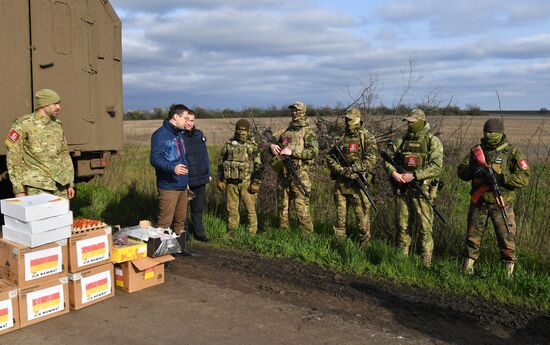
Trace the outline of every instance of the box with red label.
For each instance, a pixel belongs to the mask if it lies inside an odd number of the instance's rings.
[[[94,230],[74,233],[74,230],[69,241],[69,272],[72,273],[78,272],[88,268],[104,264],[110,262],[112,255],[112,242],[111,227],[105,227]]]
[[[2,214],[6,215],[24,222],[28,222],[61,215],[69,213],[69,203],[68,199],[45,193],[41,194],[21,197],[18,198],[4,199],[0,201],[0,206]]]
[[[112,262],[94,267],[75,273],[69,273],[69,299],[71,309],[77,310],[94,304],[112,297],[115,295],[114,280],[114,271]]]
[[[20,328],[19,312],[19,308],[17,295],[18,295],[16,287],[3,280],[0,280],[0,335],[7,333]]]
[[[33,248],[26,247],[20,244],[3,239],[0,239],[0,278],[7,280],[20,288],[26,287],[44,281],[67,276],[68,257],[67,240],[58,241]]]
[[[116,287],[126,292],[132,293],[146,288],[164,283],[164,263],[175,259],[171,254],[159,257],[153,258],[147,257],[115,265],[115,275]]]
[[[43,321],[69,312],[68,297],[68,279],[66,274],[64,278],[52,279],[24,288],[20,288],[18,292],[19,298],[19,303],[20,321],[21,327],[23,327]]]

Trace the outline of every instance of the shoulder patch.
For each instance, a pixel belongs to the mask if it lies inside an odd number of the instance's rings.
[[[527,160],[523,159],[525,160],[519,160],[519,167],[523,170],[525,170],[529,168]]]
[[[14,129],[12,129],[9,133],[7,138],[11,143],[15,143],[19,140],[20,136],[20,134]]]

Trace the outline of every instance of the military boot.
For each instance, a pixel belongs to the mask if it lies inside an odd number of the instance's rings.
[[[473,275],[474,271],[474,266],[475,260],[470,258],[465,258],[463,262],[462,268],[462,272],[469,275]]]
[[[505,262],[504,264],[507,277],[510,278],[512,277],[514,271],[515,263],[513,262]]]

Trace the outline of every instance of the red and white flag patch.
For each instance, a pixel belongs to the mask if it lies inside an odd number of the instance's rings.
[[[350,143],[349,146],[349,152],[358,152],[359,150],[359,145],[356,143]]]
[[[520,168],[523,170],[525,170],[529,168],[527,160],[520,160],[519,163]]]
[[[9,134],[7,138],[11,143],[14,143],[18,141],[20,137],[20,135],[16,130],[12,129]]]
[[[407,166],[410,167],[416,167],[417,165],[417,157],[408,157],[407,160]]]

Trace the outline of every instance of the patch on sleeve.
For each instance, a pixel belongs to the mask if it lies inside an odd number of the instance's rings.
[[[527,160],[520,160],[519,163],[520,168],[523,170],[525,170],[529,168]]]
[[[205,141],[207,140],[205,136],[203,136],[202,139],[203,142],[207,142]]]
[[[14,129],[12,129],[9,134],[7,138],[12,144],[15,143],[19,140],[20,136],[20,134]]]

